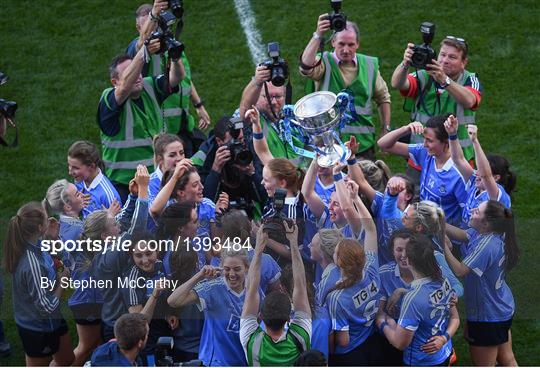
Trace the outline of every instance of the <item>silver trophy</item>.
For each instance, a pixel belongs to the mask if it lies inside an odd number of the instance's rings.
[[[350,150],[344,146],[336,132],[336,128],[341,124],[344,115],[339,106],[347,106],[347,101],[340,96],[340,102],[334,93],[327,91],[318,91],[305,96],[298,101],[294,106],[294,113],[295,119],[290,120],[295,124],[301,127],[310,137],[313,141],[318,142],[322,141],[323,145],[317,144],[320,156],[317,161],[320,167],[330,167],[348,158],[350,154]]]

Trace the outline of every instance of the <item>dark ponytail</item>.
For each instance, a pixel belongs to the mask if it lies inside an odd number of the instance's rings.
[[[505,271],[509,271],[518,264],[520,254],[520,250],[517,243],[516,236],[514,218],[512,211],[508,208],[505,208],[500,202],[492,200],[488,200],[485,211],[485,219],[491,231],[498,234],[504,234],[505,267]]]
[[[18,263],[25,250],[29,239],[34,237],[40,234],[39,225],[44,225],[47,220],[47,216],[43,207],[39,202],[31,202],[24,205],[18,210],[16,215],[11,218],[8,225],[8,229],[3,247],[3,261],[5,270],[13,275],[15,271]]]
[[[487,157],[492,173],[492,175],[499,175],[500,177],[498,183],[503,186],[506,192],[510,195],[514,190],[517,183],[517,176],[514,172],[510,170],[510,164],[508,160],[504,157],[499,155],[494,155],[488,154]]]
[[[419,273],[426,277],[429,277],[433,280],[442,281],[442,275],[441,270],[435,258],[432,242],[428,237],[422,234],[416,233],[409,240],[406,246],[406,255],[411,266]]]

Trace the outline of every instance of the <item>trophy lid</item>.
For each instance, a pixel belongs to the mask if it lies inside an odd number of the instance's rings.
[[[318,91],[305,96],[298,101],[294,106],[294,114],[297,118],[301,119],[315,117],[325,113],[334,107],[337,101],[337,97],[334,93],[327,91]]]

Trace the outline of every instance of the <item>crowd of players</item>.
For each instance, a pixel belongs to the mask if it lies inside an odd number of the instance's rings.
[[[510,330],[516,305],[504,277],[517,263],[519,255],[510,198],[517,179],[503,156],[484,154],[474,117],[483,95],[477,75],[466,70],[468,47],[465,39],[449,36],[442,40],[439,55],[424,68],[409,74],[415,46],[409,43],[390,83],[404,96],[412,122],[394,130],[390,123],[390,95],[375,58],[358,53],[360,33],[354,22],[332,36],[333,51],[323,52],[324,36],[334,27],[327,14],[320,15],[315,32],[300,59],[300,73],[307,77],[307,91],[325,90],[350,93],[352,121],[340,131],[351,154],[342,162],[327,168],[301,155],[312,143],[281,120],[287,87],[273,85],[271,68],[261,64],[245,88],[237,111],[216,121],[207,139],[200,132],[210,126],[209,116],[191,78],[187,56],[163,58],[161,40],[152,36],[170,2],[160,0],[138,7],[135,19],[139,36],[128,47],[127,54],[114,58],[109,69],[113,87],[103,91],[97,112],[103,150],[87,140],[73,143],[66,154],[71,181],[60,179],[49,187],[42,202],[28,202],[11,218],[3,246],[3,265],[12,278],[14,316],[28,365],[106,365],[165,364],[158,338],[169,336],[175,341],[169,357],[176,362],[198,362],[206,366],[289,365],[450,365],[457,359],[451,343],[461,323],[456,304],[465,303],[465,335],[474,365],[515,365]],[[44,240],[109,242],[109,248],[44,251]],[[407,159],[406,172],[392,175],[383,160],[374,160],[378,149]],[[79,345],[73,349],[61,306],[66,300],[76,324]],[[378,105],[382,134],[376,139],[371,103]],[[193,104],[199,123],[188,109]]]

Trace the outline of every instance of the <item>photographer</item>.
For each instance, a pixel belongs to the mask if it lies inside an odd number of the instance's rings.
[[[197,129],[204,130],[210,125],[211,120],[197,91],[191,77],[190,65],[185,53],[183,51],[181,57],[186,73],[185,78],[181,81],[179,91],[169,96],[163,103],[161,107],[164,113],[164,119],[167,125],[167,132],[179,135],[185,142],[186,156],[191,157],[197,150],[201,140],[205,139],[205,135]],[[133,57],[143,45],[145,40],[155,31],[158,23],[156,17],[161,11],[161,6],[167,6],[167,0],[158,0],[153,5],[143,4],[136,10],[136,27],[139,34],[127,47],[126,54]],[[142,76],[157,76],[163,73],[166,66],[163,59],[159,54],[159,41],[155,39],[150,42],[149,52],[151,53],[149,62],[144,65],[142,72]],[[194,118],[189,109],[190,103],[194,106],[199,118],[198,126],[196,127]]]
[[[377,104],[381,122],[381,135],[386,134],[390,129],[390,96],[385,82],[382,78],[379,71],[379,63],[377,58],[357,53],[359,46],[359,29],[355,23],[347,21],[346,28],[334,34],[332,41],[333,52],[324,52],[318,54],[324,33],[332,28],[328,14],[321,14],[318,19],[317,28],[301,56],[300,73],[310,79],[307,85],[306,92],[323,91],[330,91],[336,94],[345,89],[353,96],[354,110],[352,115],[353,121],[348,124],[341,131],[341,141],[348,141],[351,135],[355,136],[362,150],[358,155],[364,158],[375,160],[375,129],[372,119],[372,99]],[[331,70],[327,73],[327,69]]]
[[[408,74],[414,55],[415,44],[409,43],[404,53],[403,61],[396,67],[391,80],[392,87],[399,89],[401,93],[406,99],[404,109],[411,113],[411,121],[419,121],[424,125],[433,116],[448,114],[456,116],[460,124],[458,130],[458,137],[466,159],[470,162],[474,157],[474,151],[466,129],[466,124],[475,124],[475,112],[481,101],[482,87],[476,74],[470,72],[465,69],[468,62],[468,45],[464,39],[448,36],[442,40],[437,60],[430,60],[425,69],[417,69],[415,73]],[[421,143],[424,138],[420,135],[413,135],[411,137],[411,143]],[[417,171],[421,169],[411,164]],[[429,30],[434,34],[434,28]]]
[[[94,352],[91,359],[91,366],[137,366],[141,365],[138,356],[146,344],[149,331],[149,325],[145,316],[140,313],[123,314],[116,322],[114,326],[114,334],[115,340],[112,340],[98,347]]]
[[[162,102],[172,93],[176,91],[179,83],[185,76],[185,72],[181,59],[171,60],[171,66],[168,78],[164,76],[142,78],[141,72],[145,63],[146,45],[137,52],[134,58],[124,55],[118,56],[113,59],[109,68],[110,76],[113,87],[107,89],[103,92],[99,103],[97,120],[100,128],[106,176],[112,181],[124,203],[129,192],[128,185],[135,172],[137,165],[141,164],[153,168],[153,156],[152,137],[164,130],[165,125],[160,108]]]
[[[280,119],[281,112],[285,104],[286,89],[285,86],[276,86],[270,81],[271,77],[271,70],[266,66],[260,65],[255,68],[255,74],[244,90],[240,104],[240,115],[243,119],[247,111],[254,106],[259,110],[262,131],[267,140],[270,151],[275,158],[287,158],[297,165],[302,162],[302,157],[295,153],[293,148],[288,144],[284,138],[284,129]],[[299,148],[303,148],[304,144],[301,139],[292,135],[292,143]],[[250,119],[246,119],[245,122],[251,125]]]
[[[251,219],[261,217],[261,207],[267,199],[266,193],[261,184],[262,178],[262,165],[257,157],[253,152],[252,142],[245,142],[243,134],[243,122],[224,116],[216,124],[213,135],[202,145],[200,149],[191,159],[197,168],[204,186],[204,197],[212,199],[216,204],[221,192],[226,192],[229,196],[231,208],[244,209]]]

